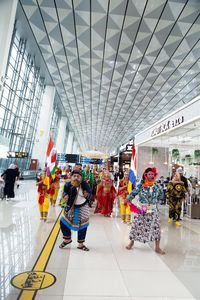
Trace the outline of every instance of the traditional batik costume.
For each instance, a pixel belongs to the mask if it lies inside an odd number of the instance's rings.
[[[161,236],[160,223],[160,219],[158,211],[157,205],[162,198],[163,192],[159,184],[152,182],[145,181],[137,185],[129,195],[128,198],[129,202],[135,198],[137,199],[133,204],[133,206],[136,206],[136,209],[130,209],[134,212],[133,217],[131,230],[129,236],[130,240],[137,241],[145,243],[152,241],[160,241]]]
[[[172,223],[172,219],[176,221],[176,225],[181,227],[180,218],[182,206],[182,201],[183,201],[185,197],[186,189],[183,182],[180,179],[180,175],[178,174],[176,174],[178,177],[177,181],[174,181],[174,179],[168,183],[166,195],[167,199],[167,202],[169,206],[169,216],[168,223]]]
[[[160,225],[160,219],[157,206],[160,200],[163,196],[163,191],[159,184],[155,183],[155,179],[157,175],[156,168],[148,168],[144,171],[141,183],[130,193],[128,197],[128,201],[132,203],[131,207],[131,211],[134,212],[132,221],[132,225],[129,237],[130,240],[129,245],[126,246],[126,249],[130,250],[133,246],[135,241],[146,243],[151,241],[155,241],[155,251],[159,254],[166,254],[160,247],[161,232]]]
[[[130,240],[138,241],[144,243],[157,240],[160,240],[161,235],[160,224],[160,219],[158,211],[157,204],[162,197],[162,190],[159,185],[155,183],[155,184],[151,186],[147,186],[144,184],[140,184],[129,194],[128,199],[129,201],[133,199],[137,196],[139,197],[139,202],[141,206],[141,211],[134,213],[132,223],[131,231],[129,236]],[[152,205],[152,208],[148,210],[144,207]]]
[[[91,190],[89,186],[86,182],[82,182],[80,186],[78,187],[73,186],[71,182],[67,182],[64,187],[64,195],[69,197],[65,206],[64,213],[60,220],[60,224],[61,230],[63,234],[63,238],[66,243],[71,243],[71,230],[78,232],[78,243],[83,243],[85,240],[87,229],[89,225],[89,215],[90,211],[89,209],[88,200],[84,196],[84,191],[91,195]]]

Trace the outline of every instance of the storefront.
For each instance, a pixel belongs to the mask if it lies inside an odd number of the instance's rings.
[[[185,105],[180,109],[174,112],[152,126],[135,136],[135,144],[137,148],[138,156],[137,166],[138,176],[141,176],[143,169],[151,165],[156,165],[160,175],[166,176],[170,176],[173,166],[180,165],[184,167],[184,172],[187,177],[194,176],[200,180],[200,98],[198,97],[191,102]]]
[[[120,169],[118,170],[124,171],[126,170],[127,172],[130,168],[131,160],[132,151],[132,147],[133,141],[129,141],[129,143],[122,145],[118,150],[118,154],[111,156],[111,165],[113,168],[113,170]]]
[[[157,176],[171,177],[172,173],[180,166],[183,168],[185,177],[189,178],[192,183],[193,181],[193,196],[191,200],[195,206],[191,205],[189,215],[191,216],[200,218],[200,185],[199,186],[200,178],[200,97],[198,97],[180,109],[167,116],[152,126],[135,136],[135,144],[137,148],[137,176],[140,178],[145,168],[153,166],[157,168],[159,175]],[[193,208],[194,213],[190,212]],[[199,213],[196,213],[198,207]]]

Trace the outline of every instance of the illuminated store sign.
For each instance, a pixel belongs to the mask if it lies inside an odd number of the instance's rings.
[[[160,124],[157,128],[153,129],[153,132],[152,130],[151,135],[152,137],[167,131],[183,123],[184,121],[184,116],[180,116],[182,117],[179,117],[173,120],[169,120],[165,122]]]
[[[120,152],[128,151],[132,151],[132,146],[134,145],[130,144],[125,144],[127,145],[124,145],[119,148]]]

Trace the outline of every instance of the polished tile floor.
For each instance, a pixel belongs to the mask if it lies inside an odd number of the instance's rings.
[[[46,289],[38,291],[35,299],[44,300],[114,300],[147,299],[165,300],[169,299],[178,300],[200,299],[200,220],[193,220],[184,218],[182,228],[176,228],[174,224],[167,224],[167,207],[160,207],[162,222],[162,237],[161,244],[166,252],[166,256],[160,256],[155,253],[152,245],[136,244],[134,249],[129,251],[124,248],[127,243],[130,227],[120,222],[117,207],[112,218],[107,218],[91,213],[90,226],[88,230],[87,242],[90,252],[84,252],[76,249],[76,233],[73,237],[73,242],[68,249],[59,249],[58,246],[62,239],[60,233],[47,266],[46,271],[55,275],[57,279],[55,284]],[[22,181],[13,201],[0,201],[0,276],[1,286],[0,299],[12,300],[17,299],[20,291],[9,284],[12,277],[19,273],[31,270],[44,245],[59,214],[61,207],[50,208],[49,217],[46,223],[40,221],[37,203],[37,193],[34,181]]]

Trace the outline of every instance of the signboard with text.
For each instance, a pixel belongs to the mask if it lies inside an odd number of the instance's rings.
[[[76,163],[79,162],[79,155],[75,154],[58,153],[57,153],[57,161],[60,162],[72,163]]]
[[[13,151],[9,151],[8,153],[7,151],[7,158],[27,158],[28,156],[28,152],[24,152],[16,151],[18,152]]]
[[[96,159],[88,158],[81,156],[80,161],[80,163],[85,164],[101,164],[99,165],[103,164],[103,160],[101,159]]]

